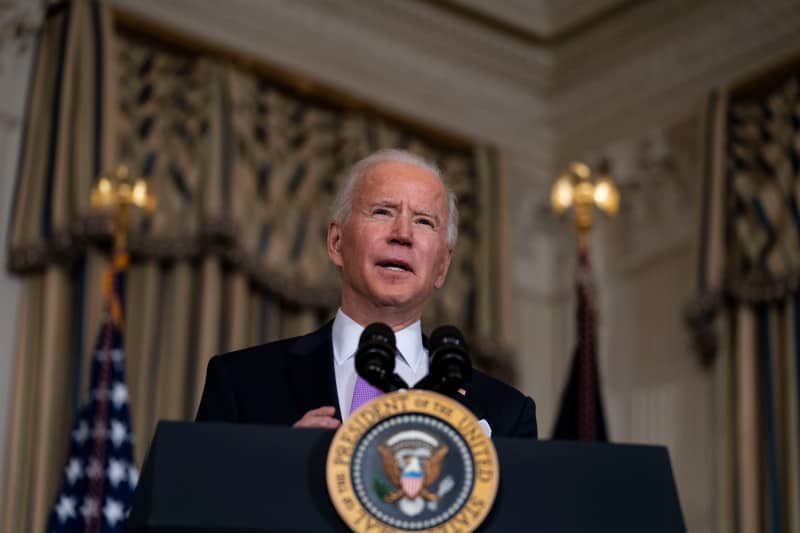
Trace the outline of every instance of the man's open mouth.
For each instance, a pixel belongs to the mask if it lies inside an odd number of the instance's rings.
[[[394,271],[399,272],[413,272],[413,269],[406,263],[401,261],[393,260],[384,261],[378,262],[378,266]]]

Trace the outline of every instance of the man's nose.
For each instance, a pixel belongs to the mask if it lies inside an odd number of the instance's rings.
[[[392,231],[390,237],[390,241],[405,245],[410,245],[412,241],[412,224],[411,217],[400,213],[394,220],[392,226]]]

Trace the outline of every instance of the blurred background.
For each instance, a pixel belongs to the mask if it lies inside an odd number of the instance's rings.
[[[99,177],[125,166],[132,175],[145,177],[158,203],[152,214],[135,213],[127,237],[132,260],[127,279],[123,329],[134,460],[140,466],[158,419],[193,419],[211,355],[308,331],[332,317],[337,301],[337,280],[324,248],[328,207],[341,171],[379,147],[403,147],[438,161],[459,198],[462,219],[455,263],[446,285],[424,312],[425,329],[450,321],[465,330],[477,366],[514,384],[537,402],[540,436],[553,438],[577,346],[589,344],[597,366],[596,397],[609,441],[661,444],[669,448],[687,528],[693,532],[800,531],[800,372],[800,4],[791,0],[496,0],[135,0],[50,2],[0,1],[0,258],[0,530],[41,531],[61,485],[75,413],[88,396],[92,348],[103,318],[103,277],[111,246],[110,214],[92,208],[90,197]],[[615,218],[597,214],[590,239],[591,284],[581,277],[571,211],[558,216],[551,210],[551,187],[572,161],[613,178],[622,198]],[[590,289],[589,314],[579,313],[575,287],[581,279]]]

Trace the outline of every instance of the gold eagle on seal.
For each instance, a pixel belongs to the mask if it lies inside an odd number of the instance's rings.
[[[382,444],[378,446],[387,478],[396,489],[383,497],[384,501],[388,503],[393,503],[404,497],[412,500],[419,496],[428,501],[436,501],[441,497],[428,488],[441,476],[442,462],[449,449],[445,444],[434,449],[427,460],[422,462],[418,455],[406,455],[401,458],[395,455],[392,449]]]

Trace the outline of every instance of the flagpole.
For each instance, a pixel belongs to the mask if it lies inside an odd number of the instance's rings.
[[[574,212],[574,225],[577,241],[578,268],[576,289],[577,293],[577,345],[570,374],[553,434],[553,438],[585,441],[607,440],[604,417],[600,403],[597,361],[596,309],[590,259],[590,240],[595,208],[613,216],[617,213],[619,205],[619,191],[613,179],[608,175],[607,165],[602,161],[598,173],[593,173],[589,166],[580,162],[572,162],[553,184],[551,195],[551,207],[558,214],[563,214],[571,208]]]

